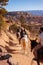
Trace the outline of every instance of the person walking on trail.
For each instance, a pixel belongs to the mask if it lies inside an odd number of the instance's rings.
[[[23,38],[24,41],[23,46],[25,54],[29,53],[28,52],[28,36],[25,32],[25,34]]]
[[[17,37],[19,41],[19,45],[20,43],[20,42],[22,38],[23,36],[24,38],[24,32],[25,34],[24,28],[19,28],[21,29],[17,29]]]
[[[23,28],[21,28],[21,33],[20,31],[21,38],[19,39],[23,38],[26,33],[25,29]]]
[[[39,44],[34,48],[33,53],[34,53],[37,59],[37,52],[42,46],[43,48],[43,27],[41,27],[40,30],[39,38],[38,39],[40,44]]]
[[[17,29],[16,36],[17,34],[17,38],[19,41],[20,44],[20,40],[21,34],[20,36],[21,29]]]
[[[21,32],[20,35],[21,33],[20,44],[21,44],[25,54],[29,53],[28,52],[28,36],[24,28],[20,30],[22,31]]]

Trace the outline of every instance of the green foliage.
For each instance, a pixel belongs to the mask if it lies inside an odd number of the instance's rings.
[[[0,31],[1,29],[3,21],[2,23],[3,18],[2,20],[3,16],[1,14],[0,16]]]
[[[3,16],[1,14],[0,17],[0,21],[2,21]]]
[[[5,6],[6,6],[9,0],[0,0],[0,14],[3,15],[1,14],[6,14],[6,12],[7,12],[5,8],[2,7]]]
[[[0,29],[1,31],[2,23],[2,22],[0,22]]]
[[[6,9],[2,8],[0,10],[0,14],[2,15],[7,13]]]
[[[9,31],[13,30],[11,31],[15,32],[16,32],[16,31],[19,27],[16,25],[14,24],[9,27]]]
[[[3,14],[6,14],[7,13],[6,9],[3,8],[3,6],[6,6],[9,0],[0,0],[0,34],[1,32],[2,27],[4,30],[6,26],[6,23],[3,19]]]
[[[6,9],[3,8],[3,6],[6,6],[9,0],[0,0],[0,14],[5,14],[6,13]]]
[[[3,6],[7,5],[7,4],[9,0],[0,0],[0,7]]]
[[[5,30],[7,25],[6,21],[5,20],[4,22],[2,17],[0,20],[0,30],[3,30],[1,29]]]
[[[21,25],[25,23],[26,22],[24,16],[22,15],[21,14],[20,19]]]

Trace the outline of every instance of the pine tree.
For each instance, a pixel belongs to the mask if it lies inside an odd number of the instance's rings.
[[[7,13],[7,10],[2,6],[6,6],[7,5],[9,0],[0,0],[0,34],[1,32],[2,26],[6,24],[2,24],[4,23],[3,19],[3,15]]]
[[[0,8],[3,6],[7,5],[9,0],[0,0]]]

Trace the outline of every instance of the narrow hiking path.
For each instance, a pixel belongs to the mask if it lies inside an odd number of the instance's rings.
[[[7,48],[12,56],[12,60],[11,61],[15,63],[16,62],[20,63],[18,64],[21,65],[31,65],[32,58],[34,57],[33,53],[31,52],[28,53],[28,55],[23,54],[23,51],[21,45],[19,45],[18,38],[17,40],[16,34],[12,34],[9,32],[5,33],[7,32],[2,31],[2,36],[0,38],[0,46],[2,46],[6,49]],[[7,60],[2,60],[4,61],[0,61],[0,65],[5,65],[3,64],[8,65],[6,61]],[[37,65],[36,61],[35,64],[36,65]],[[27,30],[27,32],[28,32],[28,31]],[[3,63],[2,64],[2,62],[3,62]],[[33,65],[34,65],[34,64],[33,63]]]

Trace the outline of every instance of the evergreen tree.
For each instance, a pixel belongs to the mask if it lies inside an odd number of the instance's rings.
[[[7,5],[9,0],[0,0],[0,34],[1,32],[2,26],[6,24],[4,24],[5,22],[3,20],[3,15],[7,13],[6,9],[2,6],[6,6]]]
[[[6,5],[7,5],[9,0],[0,0],[0,8],[1,8]]]

